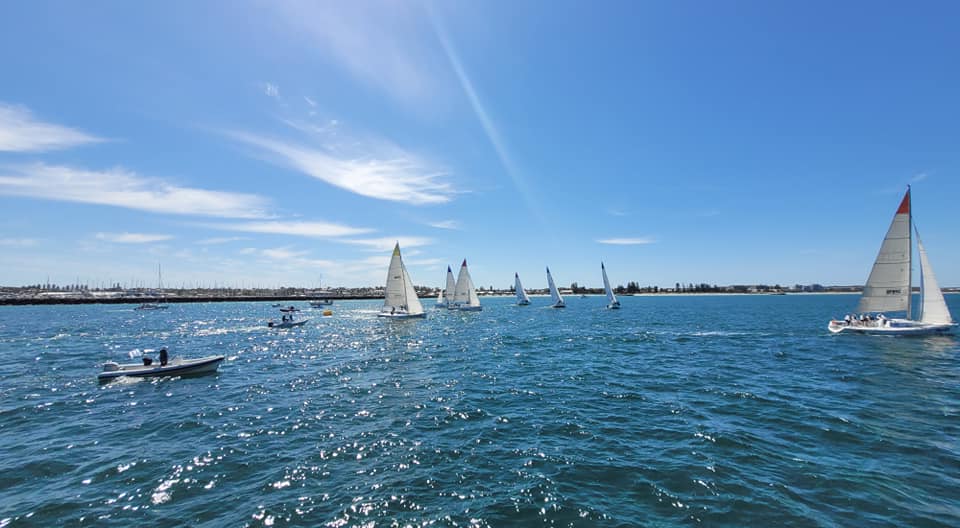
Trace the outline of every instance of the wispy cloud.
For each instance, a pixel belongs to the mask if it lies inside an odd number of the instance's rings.
[[[28,238],[0,238],[0,246],[15,247],[29,247],[36,246],[40,242],[36,239]]]
[[[230,242],[247,240],[247,237],[213,237],[209,238],[203,239],[195,241],[195,244],[202,245],[214,245],[225,244]]]
[[[329,238],[360,235],[372,232],[372,229],[347,226],[334,223],[310,221],[259,221],[251,222],[204,224],[207,227],[224,230],[256,233],[289,235],[316,238]]]
[[[630,214],[628,212],[620,209],[615,208],[611,208],[607,210],[607,213],[613,216],[622,217],[627,216]]]
[[[913,184],[921,182],[925,180],[929,177],[928,173],[924,172],[922,172],[915,174],[910,180],[910,184]]]
[[[161,234],[154,234],[132,233],[125,232],[123,233],[110,233],[100,232],[95,235],[97,239],[115,243],[132,244],[140,244],[158,242],[174,239],[173,235]]]
[[[280,94],[278,86],[267,81],[264,85],[264,92],[267,97],[278,98]]]
[[[73,128],[38,120],[26,107],[0,103],[0,152],[41,152],[66,149],[81,145],[105,141],[105,140]]]
[[[353,142],[350,152],[345,151],[345,145],[313,147],[242,132],[227,132],[229,137],[258,148],[267,154],[268,160],[294,169],[332,185],[360,195],[378,199],[408,203],[413,205],[444,203],[449,201],[455,192],[451,185],[442,179],[447,173],[415,155],[385,141]]]
[[[307,258],[309,252],[300,250],[296,250],[289,247],[267,248],[257,248],[249,247],[238,251],[242,255],[256,257],[264,261],[270,262],[273,267],[280,266],[288,270],[297,270],[314,272],[320,269],[328,269],[336,267],[336,262],[329,260]]]
[[[411,237],[402,236],[398,237],[388,237],[365,239],[341,239],[338,241],[350,244],[363,246],[372,251],[388,251],[393,249],[395,244],[399,243],[402,250],[429,245],[433,243],[432,239],[424,237]]]
[[[0,195],[28,197],[40,199],[114,206],[157,213],[250,219],[267,217],[265,199],[256,195],[206,190],[175,185],[162,180],[142,177],[133,172],[119,168],[100,171],[37,163],[25,165],[0,166]]]
[[[344,69],[367,86],[383,91],[400,102],[421,104],[429,102],[437,90],[435,78],[429,66],[435,62],[429,41],[423,38],[422,13],[418,4],[407,2],[352,3],[348,2],[271,2],[268,9],[284,26],[281,38],[295,37],[300,51],[319,53]]]
[[[314,100],[307,96],[303,96],[303,98],[308,104],[311,108],[316,108],[317,104]]]
[[[443,220],[445,221],[440,221],[428,223],[429,226],[434,228],[452,230],[456,230],[460,229],[460,223],[455,220]]]
[[[643,245],[655,243],[655,239],[651,237],[637,237],[633,238],[616,238],[600,239],[596,240],[597,243],[613,245]]]

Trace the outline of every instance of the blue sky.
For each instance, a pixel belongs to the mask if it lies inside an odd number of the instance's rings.
[[[599,261],[605,260],[612,283],[671,286],[676,282],[861,284],[907,184],[913,184],[914,215],[942,285],[960,285],[960,235],[954,209],[960,188],[960,77],[957,3],[793,2],[187,2],[36,2],[7,3],[0,18],[0,285],[58,282],[153,284],[158,261],[168,285],[369,285],[383,283],[393,241],[399,240],[411,275],[418,284],[442,286],[446,267],[467,258],[476,285],[508,287],[516,270],[528,288],[546,287],[544,266],[549,265],[559,284],[601,285]]]

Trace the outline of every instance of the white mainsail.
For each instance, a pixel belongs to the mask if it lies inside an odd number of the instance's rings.
[[[453,306],[460,309],[473,310],[477,310],[481,309],[480,301],[468,270],[466,260],[464,259],[458,274],[453,301]]]
[[[925,249],[920,239],[919,233],[917,230],[917,243],[921,266],[921,315],[919,319],[922,323],[937,324],[952,324],[953,321],[928,259]]]
[[[910,190],[908,189],[890,225],[863,291],[857,310],[862,313],[906,311],[908,320],[910,318],[911,304],[911,229]]]
[[[604,264],[601,262],[601,267],[602,271],[604,287],[608,303],[607,307],[613,309],[619,308],[620,304],[615,295],[610,285],[605,268]]]
[[[448,266],[446,278],[446,283],[445,290],[442,290],[438,297],[437,306],[440,307],[451,307],[455,293],[456,285],[451,268]]]
[[[418,298],[411,279],[402,261],[398,242],[393,252],[388,271],[384,303],[380,315],[411,316],[421,315],[425,312]]]
[[[518,305],[530,305],[530,300],[528,296],[524,290],[520,281],[518,273],[515,272],[515,289],[516,301]]]
[[[546,270],[548,282],[549,289],[551,295],[552,307],[559,308],[565,307],[565,303],[556,286],[550,272],[549,267],[547,267]]]

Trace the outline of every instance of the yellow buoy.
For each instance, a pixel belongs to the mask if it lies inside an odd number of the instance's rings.
[[[333,313],[332,310],[326,309],[328,310],[324,310],[322,313],[323,316],[332,316]]]

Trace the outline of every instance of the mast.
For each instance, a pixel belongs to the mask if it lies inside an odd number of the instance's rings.
[[[913,227],[912,222],[912,201],[910,187],[908,184],[907,189],[907,202],[908,224],[907,228],[908,240],[908,289],[906,313],[906,319],[911,320],[913,299],[912,292],[912,255],[913,253],[912,238]]]

